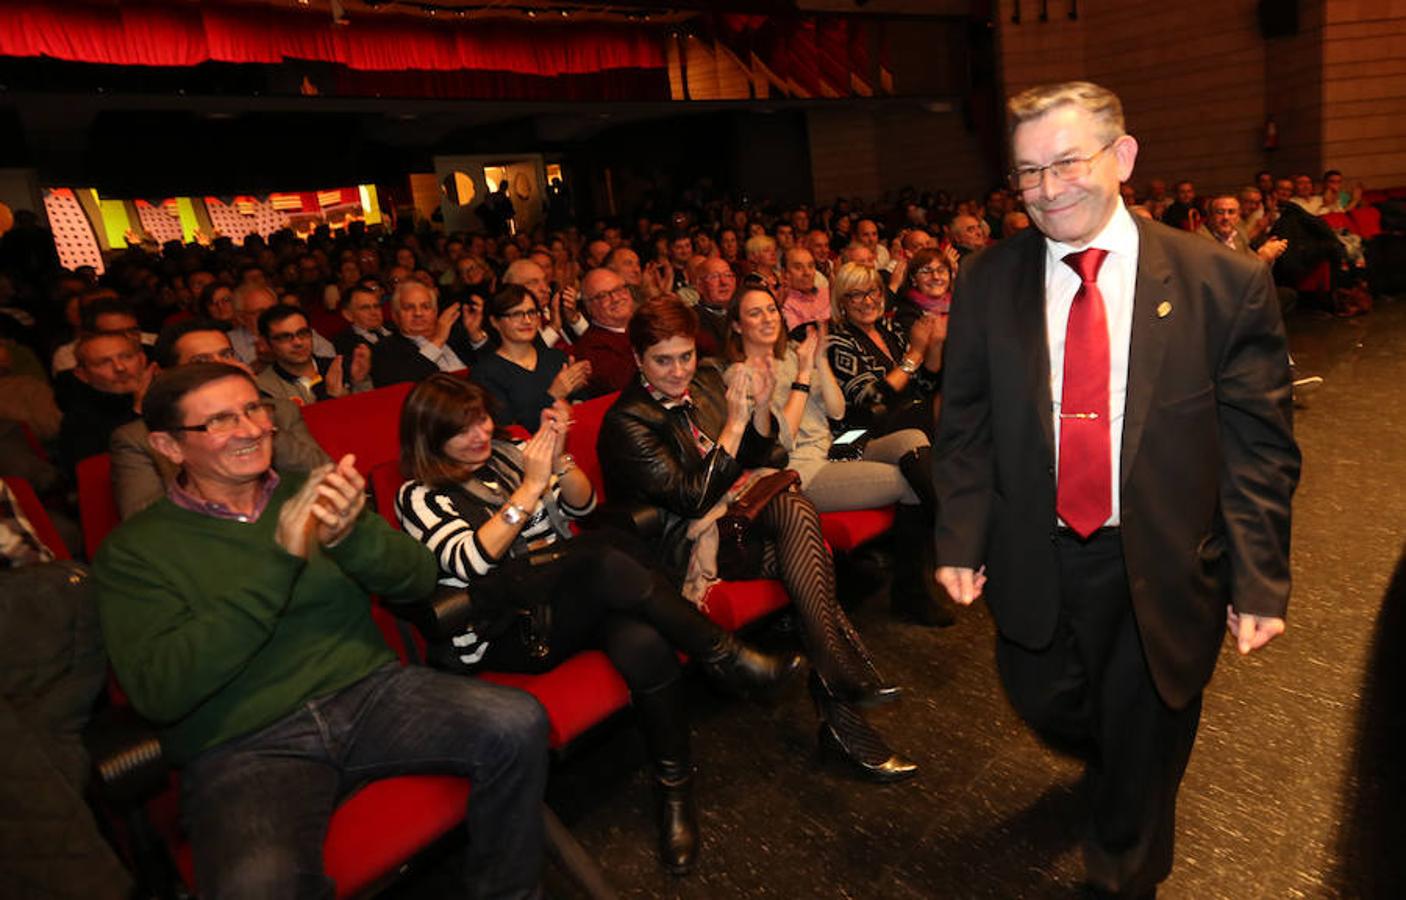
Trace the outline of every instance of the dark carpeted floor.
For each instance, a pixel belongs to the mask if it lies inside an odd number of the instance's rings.
[[[1198,742],[1181,794],[1176,865],[1160,896],[1172,899],[1403,896],[1402,724],[1406,715],[1406,562],[1401,562],[1406,519],[1406,301],[1348,321],[1303,312],[1290,318],[1291,339],[1301,371],[1323,374],[1328,381],[1296,418],[1306,465],[1294,508],[1294,596],[1287,633],[1264,651],[1242,660],[1227,650],[1208,693]],[[666,876],[654,861],[651,790],[638,735],[626,718],[559,764],[548,799],[623,897],[736,898],[1032,898],[1074,896],[1080,879],[1078,766],[1042,747],[1017,720],[1002,695],[994,672],[992,623],[982,607],[963,612],[954,628],[930,632],[890,620],[880,596],[859,601],[853,617],[888,673],[908,689],[904,701],[874,715],[894,744],[922,764],[919,779],[902,785],[874,787],[817,764],[814,712],[800,687],[769,706],[717,697],[695,683],[695,739],[704,848],[699,869],[682,880]],[[429,896],[443,880],[430,873],[395,892],[407,896]],[[547,880],[553,897],[579,895],[558,871]]]

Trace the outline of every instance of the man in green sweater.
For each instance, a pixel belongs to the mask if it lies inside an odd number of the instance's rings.
[[[419,667],[399,667],[370,616],[369,592],[406,600],[427,597],[436,582],[437,564],[426,548],[365,511],[364,483],[350,455],[301,477],[280,477],[271,466],[273,421],[249,374],[229,366],[199,363],[172,369],[153,382],[142,411],[153,447],[181,468],[166,497],[126,522],[106,540],[95,562],[102,625],[113,667],[136,710],[160,725],[166,755],[183,768],[182,795],[201,894],[221,897],[330,895],[332,887],[321,867],[323,837],[337,801],[362,781],[413,773],[459,774],[472,780],[466,886],[473,897],[531,897],[537,895],[542,851],[541,801],[546,777],[546,717],[539,704],[525,693]]]

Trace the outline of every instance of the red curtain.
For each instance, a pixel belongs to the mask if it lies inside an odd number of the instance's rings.
[[[292,58],[333,63],[364,71],[427,70],[489,70],[541,76],[593,73],[610,69],[661,69],[666,65],[661,36],[644,26],[485,22],[428,22],[370,14],[354,17],[351,26],[335,27],[326,15],[254,6],[88,5],[75,2],[52,3],[41,0],[0,0],[0,55],[19,57],[45,56],[67,61],[120,65],[190,66],[206,61],[273,64]]]

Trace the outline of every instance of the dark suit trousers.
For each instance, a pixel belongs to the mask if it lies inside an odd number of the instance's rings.
[[[1093,887],[1119,895],[1136,896],[1152,891],[1171,871],[1176,795],[1195,738],[1201,706],[1200,694],[1183,710],[1172,710],[1159,697],[1147,666],[1131,602],[1119,531],[1103,528],[1086,542],[1062,530],[1057,539],[1060,573],[1061,608],[1053,642],[1035,652],[998,637],[997,660],[1003,683],[1016,710],[1052,747],[1081,756],[1087,764],[1085,784],[1093,820],[1083,842],[1087,876]]]

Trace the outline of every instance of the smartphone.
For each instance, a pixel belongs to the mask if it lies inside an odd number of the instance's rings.
[[[847,446],[854,443],[860,439],[867,433],[865,429],[853,429],[845,432],[832,441],[833,445]]]

